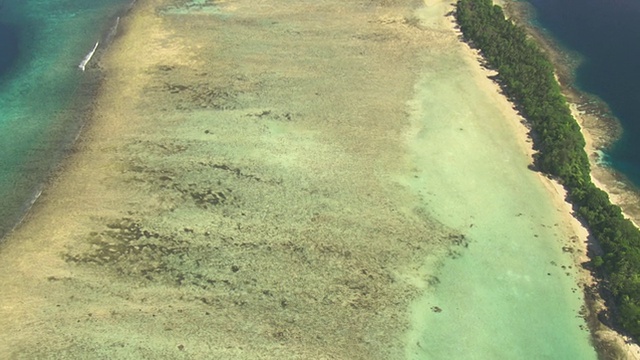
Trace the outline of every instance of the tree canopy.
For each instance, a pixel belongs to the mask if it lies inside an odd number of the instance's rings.
[[[458,0],[455,15],[465,40],[479,49],[489,66],[498,72],[497,79],[507,95],[517,106],[530,125],[536,150],[534,162],[537,169],[558,179],[566,188],[577,213],[586,223],[590,232],[599,242],[604,252],[602,256],[594,256],[590,262],[596,270],[600,282],[614,297],[614,318],[621,327],[636,340],[640,339],[640,232],[631,221],[625,218],[618,206],[611,204],[607,193],[596,187],[591,181],[589,160],[584,149],[585,142],[577,122],[574,118],[554,74],[554,66],[535,41],[529,39],[525,30],[505,17],[501,7],[493,4],[491,0]]]

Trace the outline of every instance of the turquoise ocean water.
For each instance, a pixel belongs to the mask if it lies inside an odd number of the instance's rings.
[[[6,0],[0,3],[0,238],[12,229],[39,193],[44,183],[68,150],[71,143],[87,117],[91,99],[99,81],[99,71],[89,66],[84,73],[77,66],[98,40],[103,42],[95,55],[105,50],[118,16],[123,14],[131,4],[131,0]]]

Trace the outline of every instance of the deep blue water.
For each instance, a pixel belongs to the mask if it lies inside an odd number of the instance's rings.
[[[608,104],[614,116],[618,118],[623,128],[623,136],[606,154],[611,166],[626,176],[636,187],[640,188],[640,123],[640,0],[528,0],[537,11],[536,25],[543,27],[550,36],[559,42],[562,47],[579,53],[583,61],[576,71],[575,80],[578,89],[597,96]]]
[[[85,72],[80,71],[78,65],[97,40],[103,40],[115,22],[115,16],[122,15],[132,0],[0,0],[0,238],[6,234],[18,221],[67,152],[78,130],[87,117],[93,95],[99,83],[99,71],[93,62]],[[102,45],[100,53],[107,49]]]

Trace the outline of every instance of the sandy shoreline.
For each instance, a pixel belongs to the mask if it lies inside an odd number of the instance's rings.
[[[627,187],[625,183],[616,178],[615,174],[605,167],[603,167],[598,163],[599,157],[598,152],[600,151],[602,142],[602,131],[601,126],[596,125],[591,127],[588,125],[594,121],[598,121],[596,117],[580,111],[577,104],[571,103],[571,109],[574,117],[580,126],[586,143],[585,150],[589,156],[591,167],[591,180],[597,187],[607,192],[612,203],[621,207],[624,216],[632,221],[637,227],[639,223],[640,207],[640,198],[638,194]],[[599,325],[600,329],[596,330],[596,335],[605,341],[611,342],[625,351],[626,358],[631,359],[640,359],[640,345],[634,343],[628,338],[619,334],[613,330],[604,325]],[[599,299],[596,305],[597,311],[606,310],[603,299]],[[596,280],[590,276],[590,282],[595,284]]]
[[[62,173],[44,193],[22,225],[0,248],[1,316],[4,321],[0,352],[17,357],[36,357],[52,353],[75,358],[90,356],[116,357],[227,358],[320,358],[377,359],[404,358],[406,333],[412,325],[408,308],[430,284],[424,277],[425,258],[450,251],[461,231],[418,211],[425,199],[397,179],[409,182],[416,177],[404,138],[411,127],[406,108],[420,71],[433,53],[459,50],[460,44],[445,15],[452,4],[430,0],[423,9],[402,1],[375,1],[366,6],[335,1],[291,5],[289,1],[256,2],[242,0],[182,7],[164,0],[140,0],[120,26],[122,33],[100,63],[107,76],[95,106],[93,118]],[[472,74],[508,118],[515,112],[479,67]],[[566,224],[575,224],[558,186],[541,177]],[[525,125],[515,122],[506,125],[517,135],[522,154],[532,155]],[[464,61],[477,62],[477,54],[466,48]],[[584,236],[579,226],[572,231]]]
[[[564,94],[567,98],[573,115],[579,124],[586,143],[585,150],[589,158],[592,167],[591,176],[593,183],[608,193],[613,203],[621,207],[625,216],[631,220],[637,225],[640,223],[640,198],[635,190],[631,189],[627,182],[610,169],[600,163],[601,151],[613,143],[621,130],[615,119],[611,118],[610,112],[600,99],[593,99],[592,95],[580,93],[571,82],[571,73],[576,65],[569,55],[563,54],[558,45],[553,43],[551,39],[546,38],[529,25],[525,26],[532,33],[545,50],[558,70],[558,75]],[[530,15],[525,5],[504,0],[501,4],[515,19],[524,24]]]
[[[565,201],[565,191],[558,183],[551,180],[539,173],[531,173],[531,175],[536,177],[537,181],[544,185],[549,199],[553,202],[555,211],[562,220],[554,225],[561,225],[562,231],[566,233],[566,237],[561,237],[555,246],[572,255],[573,262],[569,269],[574,268],[573,274],[576,278],[580,289],[589,282],[588,272],[579,265],[586,260],[586,249],[587,233],[583,226],[571,215],[571,205]],[[522,153],[526,155],[526,160],[523,164],[523,169],[531,161],[533,152],[531,140],[528,135],[529,130],[515,110],[513,105],[503,96],[497,84],[488,80],[495,73],[479,66],[479,56],[477,52],[463,45],[462,56],[466,58],[466,62],[474,64],[469,68],[473,71],[472,76],[475,84],[483,89],[484,93],[491,97],[491,106],[499,106],[500,117],[508,121],[502,122],[500,131],[509,132],[516,140],[515,142]],[[505,144],[505,148],[509,148],[510,144]],[[454,162],[461,159],[454,158]],[[490,192],[493,190],[485,190]]]
[[[570,107],[573,116],[579,125],[586,144],[585,149],[591,164],[591,180],[598,187],[608,193],[611,202],[621,207],[623,215],[630,220],[637,226],[640,222],[640,197],[637,192],[629,188],[628,184],[615,173],[600,163],[601,150],[610,145],[620,131],[608,111],[599,107],[604,105],[593,105],[593,99],[575,89],[570,74],[576,65],[552,40],[545,37],[529,25],[525,26],[543,47],[557,68],[559,80]],[[591,320],[593,336],[603,342],[604,347],[611,347],[610,352],[606,358],[617,358],[640,359],[640,346],[632,342],[600,322],[595,314],[591,314],[595,320]],[[523,25],[531,15],[525,5],[508,1],[501,4],[509,14]],[[590,244],[587,239],[588,231],[576,220],[576,232],[581,234],[583,255],[577,258],[578,264],[588,261],[587,246],[593,246],[597,249],[597,244]],[[604,302],[598,295],[590,310],[595,313],[605,310]],[[584,285],[595,286],[597,282],[592,275],[585,270]],[[554,182],[555,187],[564,195],[564,189]],[[571,205],[566,202],[567,213],[572,213]],[[616,354],[616,348],[620,349],[623,353]]]
[[[592,182],[598,187],[604,190],[608,193],[612,203],[618,205],[622,210],[624,216],[632,221],[638,228],[640,223],[640,197],[636,191],[630,188],[630,186],[613,171],[600,163],[601,152],[606,143],[611,141],[607,134],[604,134],[602,128],[593,122],[601,121],[597,116],[589,114],[579,110],[579,104],[572,103],[572,112],[581,127],[582,132],[586,143],[585,150],[589,157],[592,169],[591,174]]]

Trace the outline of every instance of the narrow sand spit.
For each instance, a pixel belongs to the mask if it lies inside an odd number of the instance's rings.
[[[35,205],[27,221],[0,247],[0,316],[3,320],[0,352],[10,357],[45,358],[53,354],[65,358],[390,359],[410,357],[418,352],[415,339],[437,330],[441,318],[412,309],[441,296],[436,275],[469,248],[498,231],[516,231],[530,242],[540,234],[547,274],[530,274],[536,284],[548,284],[559,313],[558,329],[570,339],[587,340],[573,307],[581,298],[570,291],[576,280],[557,269],[572,260],[559,250],[572,235],[568,215],[555,209],[554,197],[526,167],[528,148],[517,118],[458,38],[447,14],[453,9],[449,1],[374,0],[368,1],[199,1],[139,0],[132,14],[121,22],[122,33],[100,65],[107,75],[90,123],[62,172]],[[430,88],[435,103],[425,111],[416,101]],[[461,113],[486,107],[490,122]],[[504,207],[504,218],[488,217],[487,206]],[[488,159],[501,170],[472,165],[474,159]],[[515,290],[527,276],[508,272]],[[481,185],[490,179],[489,191],[511,189],[491,198]],[[463,133],[469,141],[446,143]],[[545,199],[529,210],[527,200]],[[451,153],[472,154],[477,157],[457,158]],[[507,322],[495,322],[490,329],[496,331]],[[476,338],[492,345],[490,335]],[[517,197],[523,183],[527,196]],[[443,315],[456,314],[444,305]],[[452,282],[441,283],[445,293]],[[469,183],[478,172],[478,184]]]

